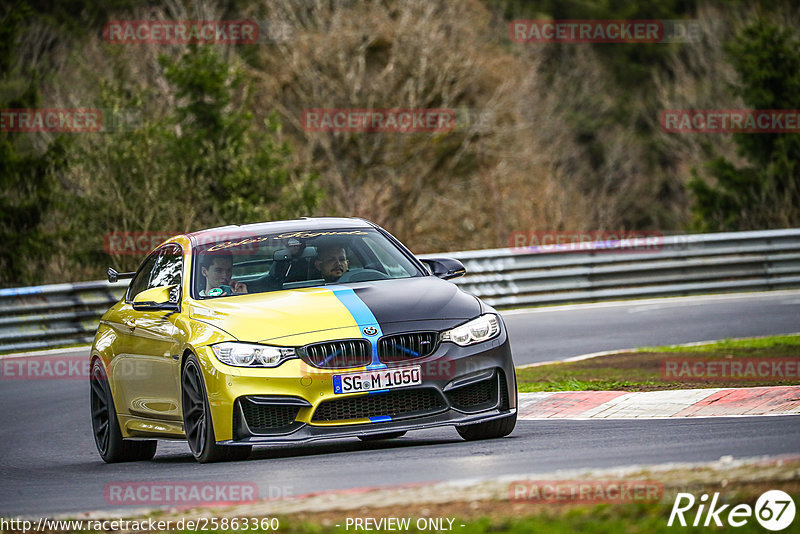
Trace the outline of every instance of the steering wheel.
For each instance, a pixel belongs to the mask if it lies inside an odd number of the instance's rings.
[[[388,275],[380,271],[373,269],[365,268],[359,270],[347,271],[341,276],[337,282],[341,283],[366,281],[381,280],[388,279]]]

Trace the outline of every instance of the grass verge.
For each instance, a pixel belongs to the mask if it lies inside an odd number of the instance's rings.
[[[588,390],[646,391],[722,387],[743,387],[789,385],[798,385],[798,363],[800,359],[800,335],[783,335],[739,340],[727,340],[695,346],[650,347],[573,362],[556,363],[516,369],[519,392]],[[757,364],[762,361],[771,362],[767,376],[760,372]],[[742,366],[740,373],[730,371],[734,362]],[[781,360],[785,362],[776,368],[771,364]],[[693,367],[695,362],[700,362],[699,367]],[[696,369],[705,370],[699,374]]]

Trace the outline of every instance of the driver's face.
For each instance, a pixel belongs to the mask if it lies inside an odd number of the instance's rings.
[[[206,278],[206,290],[208,290],[219,287],[222,285],[230,285],[232,274],[232,259],[228,258],[215,258],[212,263],[208,268],[202,268],[201,272]]]
[[[336,282],[348,269],[348,262],[344,248],[337,248],[323,251],[322,255],[317,259],[316,264],[326,282]]]

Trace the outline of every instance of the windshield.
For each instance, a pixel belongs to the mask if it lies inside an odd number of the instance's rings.
[[[345,229],[294,231],[275,234],[241,234],[216,238],[199,243],[194,247],[193,289],[195,298],[216,298],[237,295],[356,282],[406,278],[424,275],[391,241],[374,229]]]

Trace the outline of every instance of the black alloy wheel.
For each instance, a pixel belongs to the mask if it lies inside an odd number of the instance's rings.
[[[112,395],[104,365],[100,359],[95,359],[92,363],[90,375],[90,398],[91,418],[94,440],[101,457],[107,463],[138,461],[152,459],[157,449],[157,440],[136,440],[124,439],[122,436]]]
[[[217,445],[205,385],[200,367],[196,357],[191,353],[186,359],[182,373],[182,410],[186,437],[191,451],[196,460],[201,463],[236,460],[244,460],[249,456],[252,446],[246,445]]]

